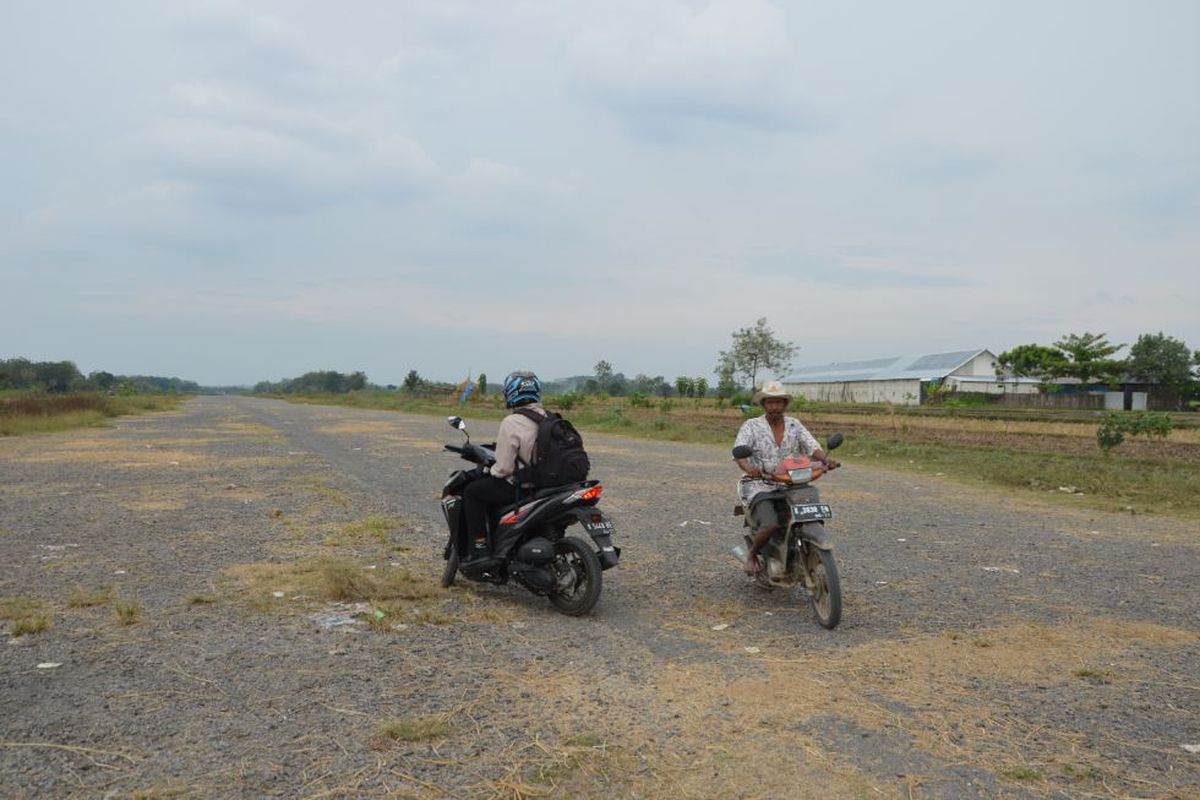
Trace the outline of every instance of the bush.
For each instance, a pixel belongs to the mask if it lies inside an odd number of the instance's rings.
[[[650,408],[651,403],[647,396],[644,393],[636,392],[629,396],[629,403],[631,407],[640,408]]]
[[[1126,434],[1137,436],[1155,436],[1166,439],[1172,429],[1172,422],[1169,415],[1159,412],[1109,412],[1103,419],[1097,430],[1097,443],[1106,456],[1115,447],[1123,442]]]

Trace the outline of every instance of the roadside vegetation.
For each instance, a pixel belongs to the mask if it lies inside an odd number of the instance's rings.
[[[35,433],[44,433],[106,424],[110,419],[121,416],[175,409],[187,398],[183,395],[137,394],[106,395],[95,393],[0,392],[0,436],[12,436]]]
[[[1151,429],[1146,436],[1130,435],[1106,450],[1097,435],[1107,426],[1105,412],[968,406],[916,407],[829,404],[794,402],[788,412],[802,420],[820,439],[841,430],[848,440],[837,456],[847,464],[868,462],[895,469],[1051,497],[1081,508],[1199,518],[1200,510],[1200,415],[1187,412],[1162,416],[1170,421],[1167,435]],[[546,398],[546,405],[569,416],[582,431],[612,433],[638,438],[729,445],[744,418],[758,413],[758,408],[715,398],[610,397],[571,394]],[[495,421],[507,414],[498,395],[473,396],[462,404],[451,396],[423,397],[400,392],[368,391],[347,394],[286,396],[290,402],[338,405]]]

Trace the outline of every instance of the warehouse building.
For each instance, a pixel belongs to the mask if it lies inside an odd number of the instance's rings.
[[[899,405],[919,405],[929,396],[931,389],[990,394],[1037,394],[1039,381],[1028,378],[997,377],[998,359],[990,350],[983,349],[838,363],[802,367],[782,379],[785,388],[794,395],[816,401],[858,403],[891,403]]]

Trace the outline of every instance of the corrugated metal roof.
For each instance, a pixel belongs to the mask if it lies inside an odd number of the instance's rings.
[[[829,364],[801,367],[783,379],[782,383],[832,383],[858,381],[915,379],[924,380],[942,379],[980,354],[984,349],[971,350],[850,362],[837,362]]]

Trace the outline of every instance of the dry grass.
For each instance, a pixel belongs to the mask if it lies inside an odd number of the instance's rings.
[[[123,625],[133,625],[139,623],[142,618],[142,606],[139,599],[135,598],[124,598],[113,600],[112,607],[115,615],[118,622]]]
[[[67,608],[85,608],[110,605],[114,598],[114,591],[112,586],[97,590],[89,590],[79,587],[72,591],[66,602]]]
[[[435,714],[418,717],[406,717],[387,720],[378,724],[375,730],[375,739],[396,742],[417,742],[444,738],[452,730],[445,715]]]
[[[28,597],[8,597],[0,599],[0,620],[9,621],[9,635],[14,637],[45,632],[52,627],[52,616],[42,601]]]

